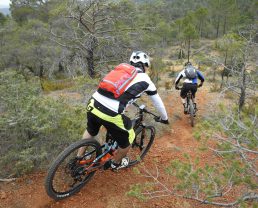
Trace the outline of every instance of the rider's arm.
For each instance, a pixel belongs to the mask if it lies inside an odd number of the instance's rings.
[[[180,79],[184,77],[184,70],[182,70],[178,75],[175,81],[175,85],[177,86],[180,81]]]
[[[201,83],[203,83],[205,79],[204,78],[204,77],[200,71],[198,69],[197,71],[198,80],[199,78],[201,81]]]
[[[156,94],[150,96],[150,97],[153,103],[153,104],[161,116],[161,119],[164,120],[168,120],[168,118],[166,110],[164,105],[158,93]]]
[[[149,95],[152,101],[152,102],[156,109],[159,113],[161,115],[161,119],[164,120],[168,120],[168,118],[166,110],[163,102],[162,101],[162,100],[157,92],[157,89],[153,82],[152,82],[149,77],[148,79],[148,85],[149,83],[148,87],[145,92],[146,92],[148,96]]]

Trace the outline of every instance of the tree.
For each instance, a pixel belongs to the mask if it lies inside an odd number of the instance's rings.
[[[243,30],[238,34],[230,34],[226,35],[221,39],[219,44],[221,49],[224,54],[224,65],[223,63],[224,69],[222,72],[226,70],[233,77],[232,81],[227,83],[226,89],[235,93],[239,99],[238,102],[238,108],[240,112],[245,104],[246,99],[247,89],[252,90],[254,89],[254,85],[252,80],[252,76],[250,76],[250,72],[248,72],[248,69],[252,71],[256,67],[249,63],[253,62],[255,55],[255,38],[257,35],[256,29],[258,25],[250,25],[247,29]],[[230,63],[227,62],[228,58],[230,61]]]
[[[203,37],[203,31],[206,25],[205,26],[205,22],[207,22],[208,10],[209,9],[205,8],[202,7],[198,9],[195,12],[195,17],[198,23],[197,24],[198,32],[201,37]]]
[[[191,45],[191,41],[198,38],[198,34],[194,26],[191,22],[191,15],[190,15],[186,17],[184,21],[184,25],[185,25],[183,32],[183,39],[184,39],[186,43],[187,41],[188,51],[187,49],[188,53],[188,62],[190,58],[190,51]]]
[[[124,51],[130,47],[123,45],[123,40],[122,36],[127,36],[126,31],[131,31],[134,29],[123,24],[119,23],[118,16],[111,16],[114,14],[112,9],[120,5],[115,5],[103,0],[99,0],[95,1],[67,1],[58,12],[63,15],[64,19],[57,19],[57,21],[53,21],[51,28],[51,32],[53,36],[53,40],[62,46],[67,48],[83,61],[82,63],[86,62],[88,73],[93,78],[96,74],[96,66],[99,64],[116,62],[124,58],[123,57]],[[124,14],[124,18],[128,14]]]
[[[238,13],[237,2],[234,0],[210,0],[209,3],[210,9],[210,13],[211,11],[213,21],[215,25],[216,31],[216,38],[218,38],[220,34],[221,28],[222,26],[222,34],[224,35],[229,27],[236,25],[234,23],[238,21]]]
[[[248,88],[253,89],[252,79],[249,75],[248,71],[247,71],[250,65],[250,60],[252,60],[252,56],[256,57],[255,56],[254,54],[257,43],[256,44],[255,39],[258,35],[257,29],[257,25],[250,25],[246,30],[241,32],[240,34],[243,39],[244,45],[243,50],[241,50],[241,55],[242,57],[240,65],[240,72],[238,75],[240,81],[239,85],[240,91],[238,106],[239,111],[242,111],[246,101],[247,92],[246,94]]]
[[[48,13],[47,6],[48,0],[11,0],[10,9],[12,16],[17,23],[21,25],[25,23],[30,19],[38,19],[42,21],[47,22],[48,18]]]
[[[47,25],[39,20],[30,20],[25,24],[24,22],[23,26],[19,26],[15,21],[10,20],[3,28],[0,32],[0,58],[0,66],[2,71],[12,68],[17,70],[25,76],[32,74],[39,77],[42,82],[42,78],[47,78],[52,77],[55,72],[59,70],[58,65],[62,56],[62,52],[58,46],[52,44],[49,40],[48,36]]]
[[[4,25],[7,20],[7,16],[6,18],[5,15],[0,12],[0,25]]]
[[[234,33],[229,33],[225,35],[220,39],[218,40],[217,44],[218,48],[223,55],[224,62],[223,65],[224,66],[222,71],[221,74],[221,88],[223,87],[224,83],[224,76],[226,76],[227,78],[227,83],[228,81],[228,77],[231,76],[232,76],[232,72],[236,70],[237,69],[236,64],[235,62],[240,60],[242,43],[240,36]]]

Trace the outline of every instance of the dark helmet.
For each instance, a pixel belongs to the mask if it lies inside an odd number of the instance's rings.
[[[184,66],[192,66],[192,63],[188,61],[188,62],[185,63]]]

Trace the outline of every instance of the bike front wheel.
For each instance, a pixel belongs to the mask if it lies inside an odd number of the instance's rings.
[[[56,160],[52,163],[49,169],[45,182],[45,188],[48,195],[53,199],[58,200],[66,198],[74,194],[80,190],[92,177],[94,175],[95,171],[90,172],[86,172],[85,169],[91,165],[93,161],[97,156],[101,154],[102,150],[101,150],[99,142],[93,139],[83,139],[85,140],[80,140],[74,143],[67,147],[64,151],[60,153]],[[83,148],[84,156],[78,159],[77,155],[79,148]]]
[[[153,143],[155,136],[155,128],[152,126],[139,126],[135,131],[135,140],[134,140],[130,149],[127,155],[129,156],[130,160],[130,162],[128,166],[132,166],[140,162],[144,157],[149,150],[151,146]]]
[[[192,127],[194,127],[194,121],[195,113],[194,106],[192,100],[190,100],[189,103],[189,107],[190,121]]]

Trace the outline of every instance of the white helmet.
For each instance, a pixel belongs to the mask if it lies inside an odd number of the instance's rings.
[[[150,66],[150,63],[149,58],[147,54],[141,51],[135,51],[137,52],[133,52],[130,58],[130,63],[133,64],[133,63],[135,64],[142,63],[144,65],[148,67]]]

